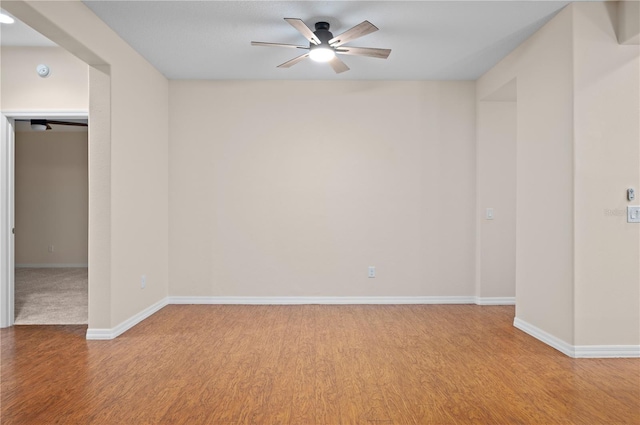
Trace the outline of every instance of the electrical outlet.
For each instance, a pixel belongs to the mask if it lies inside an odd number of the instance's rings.
[[[146,283],[147,279],[146,275],[142,275],[141,278],[140,282],[141,284],[141,289],[144,289],[146,287]]]
[[[369,266],[368,269],[368,278],[375,278],[376,276],[375,266]]]

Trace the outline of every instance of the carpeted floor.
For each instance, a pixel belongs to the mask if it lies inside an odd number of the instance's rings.
[[[41,325],[52,324],[88,324],[88,268],[15,268],[15,325],[37,324]]]

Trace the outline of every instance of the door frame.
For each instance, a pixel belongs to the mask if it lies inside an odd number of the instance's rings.
[[[87,110],[71,111],[35,111],[1,111],[0,116],[0,178],[0,264],[1,268],[0,279],[0,328],[13,326],[15,317],[15,259],[14,255],[15,245],[14,231],[15,221],[15,119],[88,119],[89,114]]]

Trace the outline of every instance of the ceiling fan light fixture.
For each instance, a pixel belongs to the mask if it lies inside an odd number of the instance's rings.
[[[50,130],[52,129],[50,125],[48,124],[46,120],[37,120],[33,119],[35,120],[31,120],[30,126],[33,131],[43,131]]]
[[[329,62],[335,57],[335,53],[334,49],[328,46],[323,46],[321,45],[316,47],[312,47],[309,53],[309,57],[313,60],[317,62]]]
[[[31,124],[31,129],[34,131],[45,131],[47,130],[47,126],[43,124]]]
[[[0,23],[5,24],[13,24],[15,21],[12,17],[4,13],[0,13]]]
[[[330,30],[330,23],[323,21],[315,22],[315,32],[310,29],[300,18],[284,18],[288,22],[309,41],[309,47],[297,45],[251,41],[251,46],[261,46],[284,47],[297,49],[308,50],[308,52],[298,56],[279,65],[278,68],[289,68],[305,59],[310,57],[313,61],[328,63],[337,75],[348,70],[349,68],[337,55],[351,55],[375,57],[385,59],[390,55],[392,49],[367,48],[344,46],[344,44],[378,30],[373,24],[366,20],[335,37]]]

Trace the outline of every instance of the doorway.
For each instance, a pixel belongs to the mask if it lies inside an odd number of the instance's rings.
[[[15,120],[14,180],[15,254],[15,287],[14,324],[87,324],[88,312],[88,124],[86,119],[51,119],[40,117],[38,121],[30,119]],[[47,125],[32,124],[43,120]]]
[[[477,107],[477,227],[478,231],[477,246],[476,292],[484,304],[516,304],[516,217],[517,143],[517,80],[513,79],[489,95],[479,101]]]
[[[88,145],[87,112],[11,112],[2,114],[2,168],[4,172],[2,182],[2,248],[3,253],[2,292],[3,306],[2,327],[18,324],[86,324],[88,320]],[[76,125],[52,125],[50,130],[33,132],[30,119],[43,119],[76,123]]]

